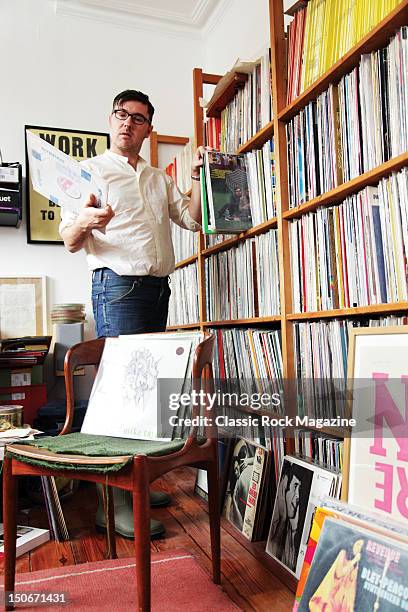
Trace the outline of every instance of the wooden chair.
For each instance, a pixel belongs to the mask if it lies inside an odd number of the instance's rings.
[[[220,528],[218,482],[217,441],[212,434],[205,440],[197,440],[197,428],[193,428],[186,441],[156,442],[155,447],[167,454],[161,456],[146,451],[146,441],[129,440],[125,443],[134,443],[134,450],[126,455],[114,456],[90,456],[57,452],[31,445],[15,444],[6,447],[3,472],[3,512],[5,555],[5,592],[14,592],[15,585],[17,488],[16,477],[25,475],[44,476],[54,476],[63,475],[69,478],[92,481],[106,485],[105,508],[107,516],[108,549],[110,558],[116,558],[115,535],[112,487],[117,487],[133,492],[137,593],[138,609],[144,612],[150,611],[150,527],[149,485],[152,481],[171,470],[181,466],[194,466],[207,470],[209,491],[209,511],[213,580],[216,584],[220,584]],[[67,400],[67,415],[60,437],[47,439],[65,444],[84,434],[70,433],[74,409],[73,374],[76,368],[88,365],[99,365],[105,340],[99,339],[77,344],[68,351],[64,366]],[[194,388],[210,391],[212,387],[212,362],[215,336],[206,333],[204,339],[197,347],[193,363]],[[200,406],[194,406],[192,416],[198,416]],[[10,611],[14,607],[6,601],[6,609]],[[105,438],[106,443],[119,439]],[[46,438],[38,439],[37,444]],[[209,408],[206,415],[211,416]]]

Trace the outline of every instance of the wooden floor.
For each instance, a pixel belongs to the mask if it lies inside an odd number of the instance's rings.
[[[210,572],[210,552],[207,504],[193,493],[195,477],[195,470],[184,468],[170,473],[157,482],[157,487],[170,492],[173,502],[168,508],[152,510],[152,516],[162,521],[167,529],[166,537],[152,542],[151,547],[153,552],[181,549],[191,552],[206,571]],[[234,602],[244,610],[283,612],[292,610],[294,595],[249,551],[233,537],[234,529],[222,527],[222,586]],[[94,522],[97,501],[94,484],[81,483],[80,488],[75,496],[64,502],[64,512],[70,532],[71,541],[62,543],[51,541],[21,557],[17,561],[17,572],[25,572],[104,559],[105,549],[105,537],[95,531]],[[47,519],[44,507],[30,508],[27,514],[18,516],[19,524],[27,524],[40,527],[47,527]],[[117,541],[118,557],[133,557],[133,542],[118,536]]]

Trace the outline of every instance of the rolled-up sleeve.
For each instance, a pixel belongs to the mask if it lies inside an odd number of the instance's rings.
[[[62,231],[73,224],[76,220],[78,216],[79,215],[71,211],[66,210],[66,208],[62,207],[60,209],[61,217],[61,221],[59,225],[59,233],[61,234]]]
[[[190,215],[188,210],[190,199],[181,193],[174,181],[170,176],[166,175],[167,188],[169,208],[169,215],[173,222],[185,229],[193,231],[198,231],[201,229],[201,225],[194,220]]]

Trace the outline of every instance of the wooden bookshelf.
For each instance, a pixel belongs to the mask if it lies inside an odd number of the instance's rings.
[[[206,321],[202,323],[203,327],[213,327],[236,326],[241,326],[257,324],[276,323],[281,323],[281,315],[275,315],[267,317],[257,317],[242,319],[219,320],[215,321]]]
[[[298,313],[293,313],[289,234],[290,221],[318,208],[337,204],[368,186],[377,184],[382,179],[408,165],[408,151],[318,197],[295,208],[289,208],[286,124],[311,101],[316,99],[332,83],[336,83],[357,65],[362,54],[372,52],[384,47],[398,28],[408,24],[408,0],[404,0],[391,13],[306,90],[287,106],[286,99],[286,39],[284,29],[283,0],[269,0],[271,61],[271,85],[273,109],[273,120],[239,148],[237,153],[243,153],[259,148],[273,136],[274,140],[277,208],[277,218],[205,249],[203,236],[201,236],[198,256],[200,304],[200,329],[263,326],[273,329],[280,328],[283,371],[284,379],[294,380],[296,369],[294,350],[294,325],[296,321],[311,321],[358,317],[362,319],[395,313],[407,313],[408,302],[362,306],[352,308]],[[208,321],[206,314],[205,291],[205,258],[232,247],[271,228],[278,228],[278,244],[280,296],[280,315],[245,319]],[[203,84],[215,85],[221,77],[195,68],[194,73],[194,100],[196,145],[202,145],[204,140],[203,112],[198,100],[203,96]],[[291,589],[295,590],[296,580],[269,556],[265,552],[265,542],[251,543],[226,522],[225,528],[234,532],[234,536],[266,565]],[[235,94],[236,85],[232,80],[213,102],[207,116],[218,116]],[[298,426],[323,435],[339,438],[347,436],[348,430],[329,426],[324,428]],[[286,428],[286,451],[292,455],[295,451],[292,428]],[[288,416],[295,416],[295,406],[289,405]],[[295,10],[306,4],[303,0],[294,3]],[[242,412],[258,413],[250,408]]]
[[[380,180],[401,169],[408,164],[408,152],[406,152],[347,182],[343,183],[339,186],[307,202],[289,210],[283,213],[283,218],[287,220],[300,217],[307,212],[315,211],[318,207],[331,206],[339,203],[349,196],[354,194],[368,186],[377,184]]]
[[[167,326],[165,331],[175,331],[183,329],[198,329],[200,328],[200,324],[201,323],[197,322],[196,323],[184,324]]]
[[[251,138],[238,148],[237,153],[244,153],[256,149],[260,148],[268,141],[272,138],[274,130],[274,125],[273,120],[266,125],[262,128],[253,136]]]
[[[298,320],[312,320],[326,318],[358,317],[377,316],[383,314],[400,313],[407,312],[408,308],[408,302],[404,301],[399,302],[355,307],[344,309],[338,309],[287,314],[286,318],[291,321]]]
[[[221,242],[211,246],[203,249],[202,253],[204,257],[207,257],[218,252],[225,250],[237,244],[242,241],[246,240],[247,238],[259,235],[269,230],[277,227],[277,219],[273,218],[248,230],[245,231],[232,238],[227,239]]]
[[[198,258],[198,254],[196,254],[179,262],[175,264],[175,269],[180,269],[189,265],[195,262]]]
[[[327,71],[320,77],[296,99],[280,111],[279,116],[279,120],[287,122],[292,118],[311,101],[316,99],[316,97],[326,90],[331,83],[337,83],[343,76],[354,68],[358,63],[362,54],[369,53],[377,50],[386,45],[389,39],[395,32],[399,28],[408,23],[408,0],[404,0],[357,44],[353,47]]]
[[[285,14],[290,16],[294,16],[296,12],[305,7],[307,4],[309,0],[296,0],[285,10]]]
[[[219,117],[224,109],[234,97],[239,89],[244,86],[248,78],[247,74],[237,73],[230,73],[225,78],[225,82],[218,92],[212,97],[207,107],[206,111],[207,117]]]
[[[350,428],[322,427],[318,427],[310,425],[304,426],[303,425],[298,427],[298,428],[316,432],[323,435],[332,437],[337,438],[343,438],[350,433]]]

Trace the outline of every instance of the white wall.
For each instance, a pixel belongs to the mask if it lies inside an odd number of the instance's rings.
[[[193,132],[192,68],[203,63],[202,45],[190,38],[170,36],[159,32],[128,29],[110,24],[63,16],[55,13],[55,2],[51,0],[0,0],[0,21],[1,25],[0,54],[2,58],[0,112],[0,146],[5,161],[24,160],[24,124],[28,124],[96,131],[107,131],[107,119],[114,95],[126,88],[139,89],[149,94],[156,109],[154,128],[161,133],[189,135]],[[86,302],[90,321],[90,280],[83,253],[70,254],[60,245],[27,244],[25,220],[19,229],[0,227],[0,275],[48,275],[48,305],[60,302]],[[93,324],[88,321],[87,337],[93,334]],[[144,155],[148,156],[148,147],[144,147]]]
[[[115,94],[126,88],[141,89],[149,94],[156,108],[154,128],[161,133],[190,136],[193,130],[192,69],[199,65],[209,72],[222,73],[229,69],[237,58],[251,59],[269,42],[268,0],[232,0],[203,43],[183,36],[175,37],[163,33],[127,28],[110,23],[65,17],[55,13],[55,0],[0,0],[0,21],[1,25],[0,52],[2,58],[0,112],[0,147],[5,161],[24,160],[24,124],[28,124],[95,131],[106,131],[111,102]],[[48,280],[48,306],[61,302],[84,302],[87,306],[86,338],[94,336],[90,300],[90,278],[83,253],[70,254],[60,245],[27,244],[25,219],[19,229],[0,227],[0,275],[46,275]],[[141,152],[148,157],[148,146]],[[167,158],[168,151],[162,151]]]
[[[246,60],[256,59],[269,44],[270,39],[269,26],[269,0],[231,0],[215,26],[209,33],[205,41],[205,61],[204,70],[210,73],[223,74],[231,68],[237,59]]]

